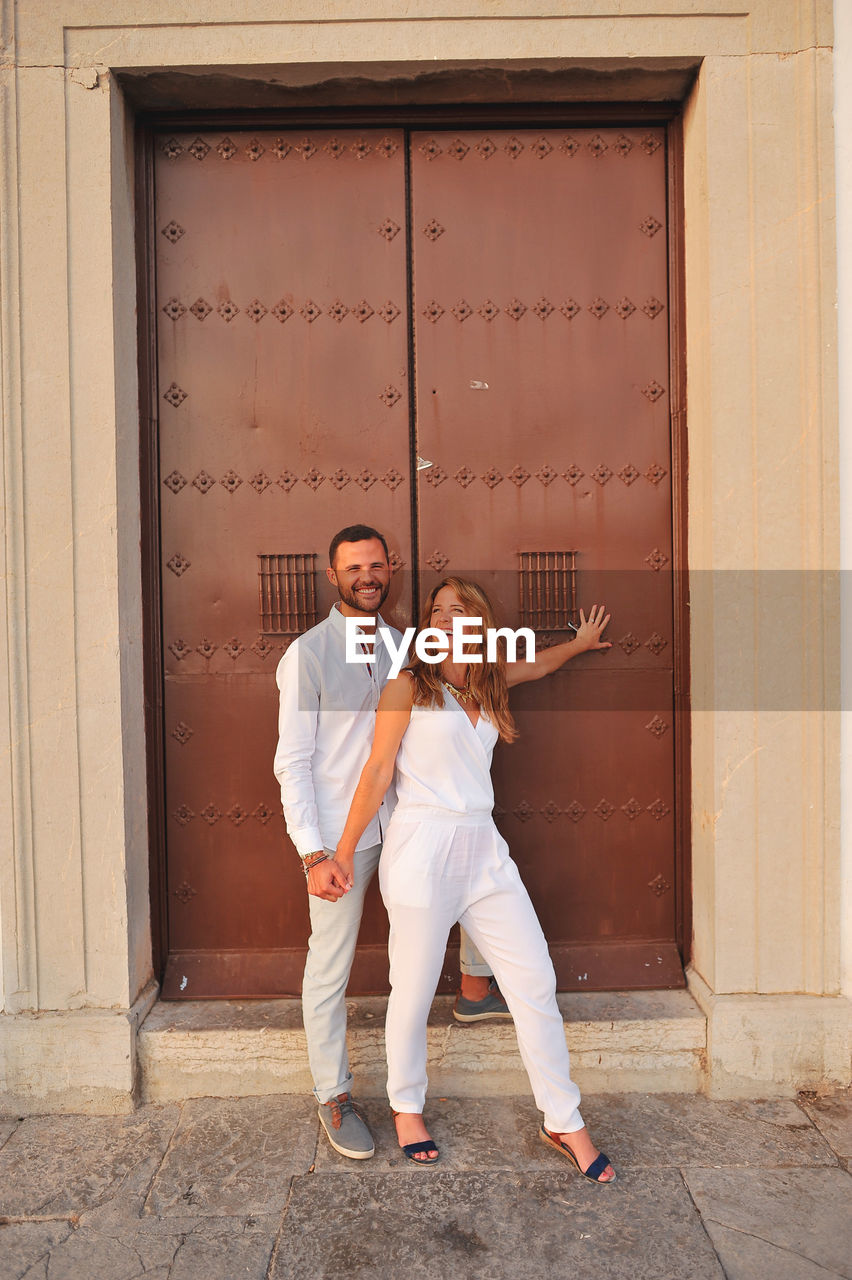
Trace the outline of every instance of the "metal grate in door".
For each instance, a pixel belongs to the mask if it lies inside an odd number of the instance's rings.
[[[520,563],[519,576],[521,624],[536,630],[550,629],[557,630],[573,629],[577,622],[576,583],[576,550],[519,552]]]
[[[260,629],[264,634],[287,635],[299,634],[317,624],[316,553],[288,553],[284,554],[258,554]]]

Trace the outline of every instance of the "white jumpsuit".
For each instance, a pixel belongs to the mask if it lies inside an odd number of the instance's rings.
[[[554,970],[538,919],[506,844],[494,825],[490,765],[498,732],[483,714],[475,726],[450,692],[444,691],[444,706],[414,707],[397,756],[397,805],[386,834],[379,869],[381,891],[390,919],[390,996],[387,1014],[388,1097],[394,1111],[422,1113],[426,1091],[426,1021],[442,967],[448,934],[453,924],[459,921],[491,967],[514,1019],[520,1052],[546,1127],[552,1132],[574,1132],[584,1126],[578,1108],[581,1094],[572,1080],[562,1018],[556,1002]]]

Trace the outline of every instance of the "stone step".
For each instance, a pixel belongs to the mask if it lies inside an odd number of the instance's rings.
[[[143,1102],[163,1102],[205,1096],[224,1097],[307,1092],[311,1087],[300,1005],[297,1000],[267,1001],[158,1002],[139,1029],[138,1056]],[[583,1093],[628,1092],[702,1092],[706,1062],[706,1018],[687,991],[561,994],[559,998],[572,1058],[572,1074]],[[433,1095],[488,1096],[528,1092],[528,1081],[519,1056],[513,1025],[508,1020],[459,1025],[452,1017],[452,996],[438,997],[433,1004],[427,1031],[429,1086]],[[348,999],[349,1054],[358,1096],[385,1096],[384,1022],[386,997]]]

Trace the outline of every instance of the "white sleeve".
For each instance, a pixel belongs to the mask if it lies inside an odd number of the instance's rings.
[[[315,750],[319,703],[319,687],[309,668],[314,667],[307,653],[301,652],[298,643],[293,643],[281,659],[275,676],[279,690],[279,736],[274,761],[274,773],[279,782],[287,831],[301,857],[324,848],[319,828],[315,791],[312,773],[312,760]]]

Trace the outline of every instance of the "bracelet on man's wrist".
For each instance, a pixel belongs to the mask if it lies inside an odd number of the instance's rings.
[[[306,879],[312,868],[319,865],[323,862],[327,860],[327,855],[323,850],[308,856],[302,859],[302,864]]]

